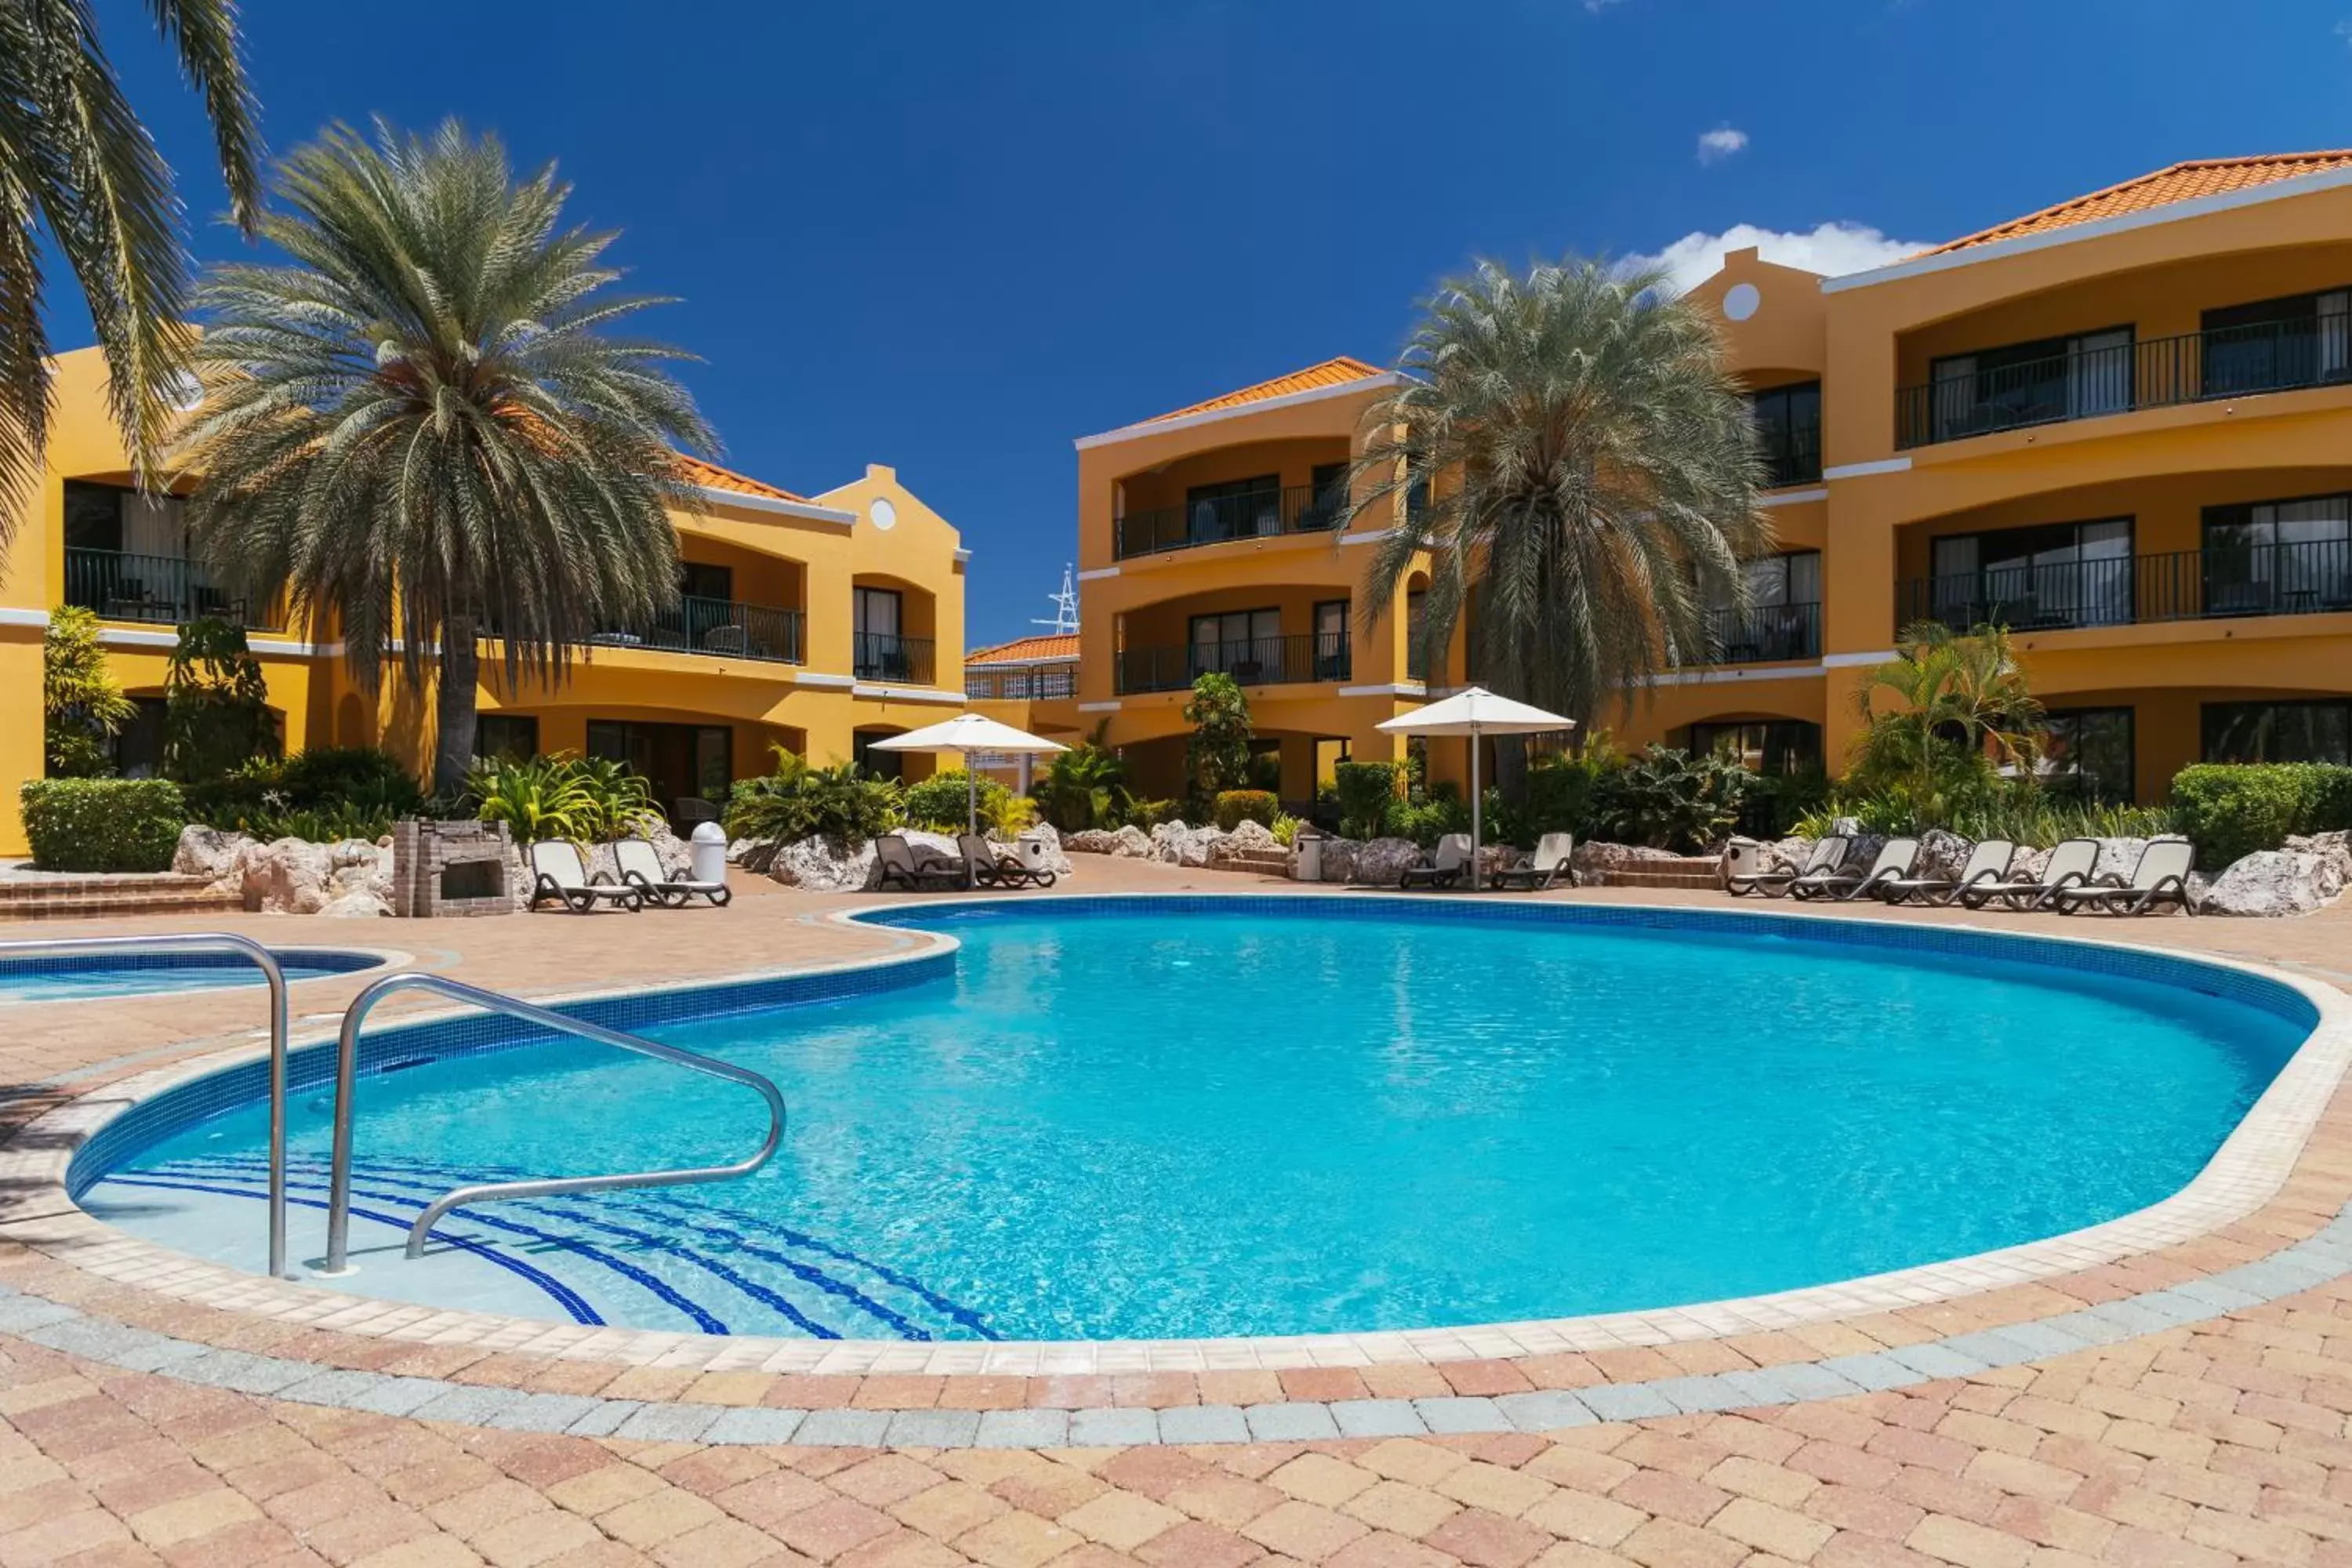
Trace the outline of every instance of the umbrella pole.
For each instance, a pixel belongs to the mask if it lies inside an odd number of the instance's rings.
[[[977,822],[977,784],[976,772],[970,753],[964,753],[962,757],[967,773],[968,790],[968,831],[976,837],[979,832]],[[977,867],[967,858],[968,886],[977,886]]]
[[[1471,864],[1471,889],[1474,893],[1480,890],[1480,852],[1482,793],[1480,784],[1480,734],[1475,724],[1470,734],[1470,771],[1473,826],[1473,849]]]

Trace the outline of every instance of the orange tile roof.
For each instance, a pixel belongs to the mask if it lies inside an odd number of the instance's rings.
[[[2315,174],[2352,167],[2352,149],[2183,162],[2070,200],[1935,247],[1922,254],[1934,255],[2133,214],[2181,202],[2234,192]]]
[[[806,503],[807,498],[690,456],[679,453],[679,460],[688,479],[693,483],[705,488],[733,491],[775,500]]]
[[[1079,637],[1075,634],[1051,634],[1023,637],[966,653],[964,661],[967,668],[978,664],[1066,658],[1075,660],[1079,655]]]
[[[1381,368],[1351,357],[1340,356],[1288,374],[1280,376],[1143,421],[1152,423],[1231,408],[1296,394],[1342,385],[1384,374]]]

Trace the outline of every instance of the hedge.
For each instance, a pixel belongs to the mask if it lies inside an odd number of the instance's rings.
[[[1252,820],[1270,829],[1280,811],[1278,796],[1272,792],[1260,790],[1231,790],[1218,793],[1213,801],[1213,820],[1218,828],[1230,833],[1244,820]]]
[[[1334,782],[1341,816],[1340,831],[1345,837],[1370,839],[1383,833],[1392,804],[1398,797],[1399,765],[1391,763],[1348,761],[1336,764]]]
[[[2179,828],[2196,843],[2200,867],[2216,872],[2249,853],[2279,847],[2286,837],[2352,827],[2352,766],[2307,763],[2207,764],[2186,767],[2172,781],[2172,802]]]
[[[19,790],[22,814],[37,867],[46,870],[90,872],[151,872],[169,869],[188,816],[177,784],[162,779],[42,779],[25,782]]]

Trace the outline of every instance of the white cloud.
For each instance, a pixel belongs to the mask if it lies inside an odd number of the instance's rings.
[[[1677,289],[1687,289],[1717,272],[1726,251],[1758,247],[1764,260],[1831,276],[1864,271],[1901,260],[1926,248],[1932,242],[1890,239],[1876,228],[1855,223],[1828,222],[1809,232],[1781,232],[1738,223],[1721,233],[1691,232],[1655,253],[1631,255],[1624,259],[1629,267],[1654,267],[1666,268]]]
[[[1749,141],[1747,133],[1727,124],[1702,133],[1697,139],[1697,159],[1703,164],[1711,164],[1744,151]]]

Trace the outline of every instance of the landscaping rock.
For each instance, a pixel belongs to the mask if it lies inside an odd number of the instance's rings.
[[[1811,852],[1814,840],[1793,836],[1780,840],[1761,842],[1759,846],[1764,870],[1770,871],[1801,872]]]
[[[2199,907],[2205,912],[2251,917],[2277,917],[2312,913],[2334,901],[2345,888],[2345,879],[2337,866],[2324,855],[2283,849],[2258,851],[2236,861],[2213,880]]]
[[[1153,853],[1152,840],[1143,830],[1130,823],[1121,826],[1114,836],[1114,846],[1111,852],[1116,858],[1150,858]]]
[[[1209,847],[1209,864],[1222,866],[1238,859],[1244,854],[1278,850],[1282,847],[1268,827],[1246,818],[1232,833],[1221,835]]]
[[[1975,846],[1973,841],[1943,828],[1930,828],[1921,835],[1919,852],[1914,875],[1918,878],[1957,880]]]
[[[329,890],[334,868],[329,847],[287,837],[268,844],[248,843],[238,859],[240,884],[245,909],[257,912],[308,914],[317,913],[336,895]]]
[[[2283,848],[2290,852],[2317,856],[2332,867],[2340,884],[2352,887],[2352,834],[2342,830],[2335,830],[2306,836],[2289,836],[2284,840]]]
[[[1354,856],[1349,880],[1362,886],[1398,886],[1406,868],[1423,863],[1423,851],[1409,838],[1381,837],[1362,843]],[[1327,842],[1326,856],[1330,852]]]
[[[215,884],[239,879],[242,856],[256,842],[248,836],[192,823],[183,829],[171,868],[174,873],[201,876]]]
[[[1118,835],[1110,830],[1093,828],[1074,832],[1064,842],[1065,849],[1070,853],[1109,855],[1116,852]]]
[[[1583,841],[1577,844],[1571,855],[1571,867],[1580,879],[1590,882],[1595,874],[1641,862],[1678,861],[1684,858],[1674,852],[1644,846],[1605,842]]]
[[[1224,837],[1214,826],[1189,826],[1180,819],[1156,826],[1150,835],[1151,857],[1163,862],[1191,867],[1209,866],[1211,848]]]
[[[321,916],[335,918],[389,918],[393,912],[387,900],[363,891],[345,894],[331,901],[318,911]]]
[[[1362,847],[1360,841],[1335,837],[1325,837],[1320,839],[1319,862],[1319,881],[1344,884],[1354,880],[1357,861]],[[1290,870],[1294,879],[1298,877],[1298,853],[1294,845]]]
[[[776,847],[767,874],[780,883],[813,891],[848,891],[864,889],[878,879],[878,854],[871,839],[852,849],[835,838],[814,837]]]

